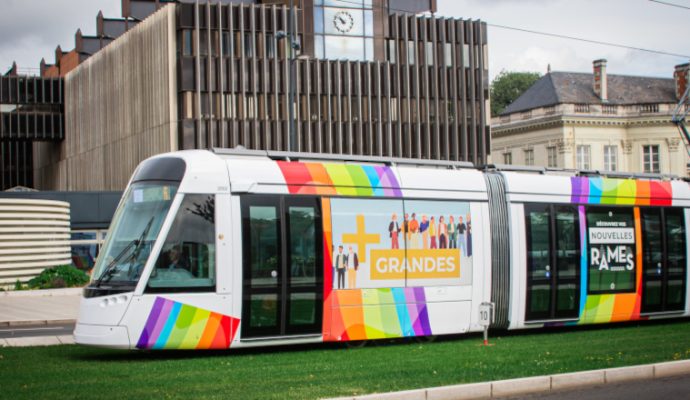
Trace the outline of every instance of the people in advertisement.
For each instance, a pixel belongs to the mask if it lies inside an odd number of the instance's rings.
[[[472,255],[472,241],[471,218],[469,213],[467,213],[466,218],[466,233],[467,231],[466,237],[467,253],[467,257],[471,257]]]
[[[347,271],[347,288],[352,289],[356,288],[356,276],[359,265],[359,261],[357,253],[353,251],[353,247],[350,245],[348,248],[348,253],[346,257]]]
[[[409,245],[410,241],[409,220],[409,214],[405,212],[404,216],[403,227],[403,231],[404,239]]]
[[[391,249],[399,249],[399,235],[401,230],[400,226],[397,221],[397,216],[394,212],[392,215],[391,221],[388,228],[389,234],[391,241]]]
[[[410,234],[410,243],[409,248],[421,248],[421,235],[419,231],[420,226],[418,221],[416,219],[416,214],[412,212],[411,218],[412,218],[409,224]]]
[[[429,234],[430,244],[429,248],[434,249],[438,248],[437,247],[437,235],[435,217],[431,216],[429,224]]]
[[[418,248],[428,249],[429,247],[429,222],[426,215],[422,215],[421,220],[421,222],[419,226],[419,231],[421,235],[421,246]]]
[[[430,285],[465,285],[471,283],[472,273],[470,251],[467,244],[471,237],[469,221],[469,203],[463,202],[436,201],[424,200],[406,203],[404,208],[409,208],[409,213],[404,213],[403,202],[398,200],[332,199],[331,204],[333,242],[340,245],[333,256],[333,288],[339,290]]]
[[[438,232],[438,236],[439,248],[443,249],[448,247],[447,244],[447,237],[448,235],[447,230],[447,226],[445,222],[444,216],[440,216],[439,219]]]
[[[333,257],[333,263],[334,277],[337,272],[337,288],[342,290],[345,286],[345,271],[346,256],[343,252],[343,245],[339,245],[337,251]]]
[[[457,248],[461,250],[461,254],[465,255],[467,254],[466,241],[466,226],[463,221],[463,217],[459,215],[458,219],[457,230]]]
[[[457,231],[454,218],[452,215],[449,218],[449,222],[447,228],[447,230],[449,238],[449,248],[457,248]]]

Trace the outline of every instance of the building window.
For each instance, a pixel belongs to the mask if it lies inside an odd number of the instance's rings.
[[[604,169],[607,171],[617,171],[617,146],[611,145],[605,145],[604,148]]]
[[[528,149],[524,151],[525,161],[525,165],[530,166],[534,165],[534,150],[532,149]]]
[[[387,48],[388,52],[387,53],[387,57],[388,61],[392,64],[396,64],[396,51],[397,41],[395,40],[388,40],[387,43]]]
[[[547,147],[548,162],[547,166],[551,168],[555,168],[558,166],[557,159],[557,149],[555,146]]]
[[[192,32],[194,31],[186,29],[188,30],[182,30],[183,42],[183,55],[186,56],[191,56],[193,53],[193,47],[192,42],[193,44]]]
[[[644,172],[649,173],[660,173],[660,168],[659,145],[643,145],[643,168]]]
[[[503,163],[507,165],[511,165],[512,163],[512,153],[508,152],[503,154]]]
[[[445,66],[450,68],[453,64],[452,51],[452,45],[449,43],[444,43],[444,56]]]
[[[245,34],[244,39],[244,56],[247,58],[252,58],[254,55],[254,48],[253,37],[249,34]]]
[[[463,44],[463,67],[468,68],[469,68],[470,64],[470,54],[469,45],[467,44]]]
[[[577,145],[577,169],[590,169],[590,145]]]
[[[429,67],[434,65],[434,44],[431,42],[427,42],[425,43],[426,55],[426,63]]]
[[[274,38],[272,34],[266,34],[265,39],[266,57],[269,58],[275,58],[276,56],[275,48],[274,43]]]
[[[408,51],[407,49],[408,57],[408,64],[410,65],[414,65],[415,63],[415,46],[414,41],[408,41]]]

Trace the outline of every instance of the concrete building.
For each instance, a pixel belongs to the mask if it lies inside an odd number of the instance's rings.
[[[606,59],[593,62],[593,73],[548,72],[492,122],[492,159],[494,163],[544,166],[556,168],[672,174],[680,176],[687,176],[689,157],[678,129],[671,121],[672,112],[685,91],[689,68],[688,64],[676,66],[673,79],[612,75],[606,73]]]
[[[76,31],[73,51],[56,50],[54,64],[41,63],[42,78],[31,89],[22,86],[25,79],[12,71],[0,83],[0,89],[11,94],[1,98],[3,123],[0,129],[1,142],[21,149],[21,157],[3,159],[3,173],[10,177],[2,188],[23,185],[43,190],[76,191],[122,190],[137,164],[151,155],[182,149],[243,146],[254,149],[469,161],[479,164],[486,162],[490,147],[488,120],[488,57],[485,22],[433,17],[435,0],[297,0],[294,15],[285,1],[201,1],[123,0],[122,18],[105,18],[99,13],[95,36]],[[59,112],[53,129],[60,132],[36,136],[34,127],[11,122],[37,114],[42,107],[31,96],[22,98],[11,93],[33,93],[49,79],[57,80],[59,103],[50,110]]]

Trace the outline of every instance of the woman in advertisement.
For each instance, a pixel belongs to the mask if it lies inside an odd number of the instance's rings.
[[[471,257],[472,255],[472,240],[471,225],[470,214],[468,213],[466,217],[467,237],[466,236],[467,252],[467,257]]]
[[[410,248],[421,248],[421,238],[419,230],[420,228],[419,222],[416,219],[416,214],[412,212],[411,220],[409,223],[409,230],[411,239],[410,242]]]
[[[436,249],[437,247],[437,235],[435,217],[431,216],[429,224],[429,228],[430,246],[431,249]]]
[[[440,216],[439,219],[439,230],[438,234],[439,240],[439,248],[444,249],[448,247],[447,243],[448,243],[447,239],[448,235],[448,228],[445,222],[444,216]]]
[[[421,235],[421,243],[422,241],[420,248],[427,249],[429,248],[429,222],[426,215],[422,215],[422,220],[419,226],[419,231]]]

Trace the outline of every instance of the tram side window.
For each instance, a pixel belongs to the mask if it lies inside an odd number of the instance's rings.
[[[148,282],[147,292],[206,291],[214,291],[216,275],[215,262],[215,225],[214,220],[215,200],[213,195],[206,195],[192,194],[185,195],[162,248]]]
[[[684,214],[682,209],[665,209],[665,220],[667,247],[668,278],[667,301],[667,305],[676,308],[682,308],[684,301],[686,266],[687,262],[686,257],[686,236],[684,218]]]
[[[632,208],[616,207],[587,207],[587,235],[589,271],[589,293],[607,293],[634,292],[636,283],[636,251],[634,218]]]

